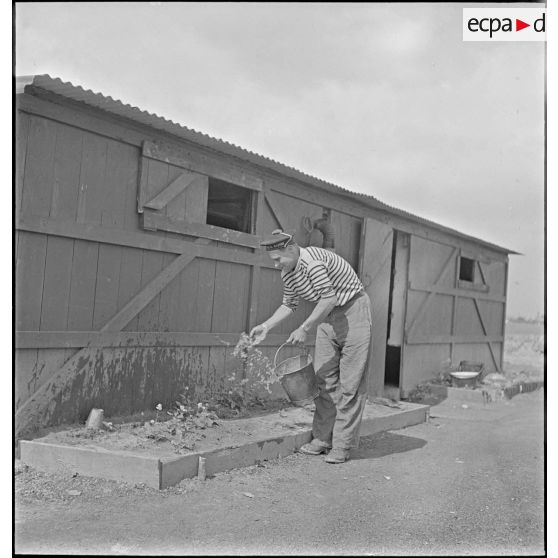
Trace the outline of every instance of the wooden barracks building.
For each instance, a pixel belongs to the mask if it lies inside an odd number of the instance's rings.
[[[158,403],[170,405],[186,387],[200,396],[221,384],[228,370],[239,363],[231,354],[240,334],[263,320],[281,303],[282,289],[280,273],[258,246],[260,237],[276,228],[294,232],[300,246],[330,244],[356,268],[373,302],[373,337],[370,394],[382,395],[386,386],[403,398],[421,381],[436,376],[448,362],[482,361],[488,370],[501,370],[503,357],[508,261],[511,251],[391,207],[368,195],[353,193],[282,164],[97,93],[44,75],[17,79],[15,211],[16,300],[16,428],[19,433],[40,426],[84,420],[92,407],[102,407],[107,416],[151,409]],[[311,310],[304,302],[297,314],[264,341],[262,349],[269,357]]]

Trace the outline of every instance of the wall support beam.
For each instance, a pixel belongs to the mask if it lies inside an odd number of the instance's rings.
[[[16,230],[45,234],[120,246],[179,254],[189,253],[197,257],[214,260],[250,265],[258,265],[265,268],[275,269],[266,253],[252,253],[213,246],[203,245],[197,242],[191,242],[162,237],[146,233],[107,228],[96,225],[72,222],[55,221],[51,219],[31,216],[25,216],[16,223]]]

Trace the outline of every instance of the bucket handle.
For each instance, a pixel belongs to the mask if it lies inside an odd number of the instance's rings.
[[[273,363],[274,365],[274,370],[276,367],[276,362],[279,351],[285,346],[285,345],[290,344],[286,342],[281,345],[280,346],[276,351]],[[306,346],[301,347],[303,348],[305,354],[309,354],[309,352]]]

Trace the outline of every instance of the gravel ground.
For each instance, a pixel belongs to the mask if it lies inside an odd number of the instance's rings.
[[[360,448],[346,465],[327,465],[322,458],[296,454],[257,466],[222,473],[204,482],[192,478],[164,491],[77,476],[44,474],[19,466],[16,482],[16,551],[28,553],[198,555],[368,555],[542,555],[544,548],[544,392],[540,390],[492,405],[489,410],[465,408],[416,426],[363,438]]]

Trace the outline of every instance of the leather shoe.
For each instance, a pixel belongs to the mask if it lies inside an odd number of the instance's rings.
[[[325,458],[326,463],[337,464],[344,463],[350,459],[350,451],[345,449],[339,449],[333,448]]]
[[[327,453],[332,447],[317,439],[313,439],[310,443],[305,444],[298,449],[302,453],[310,455],[318,455],[323,453]]]

